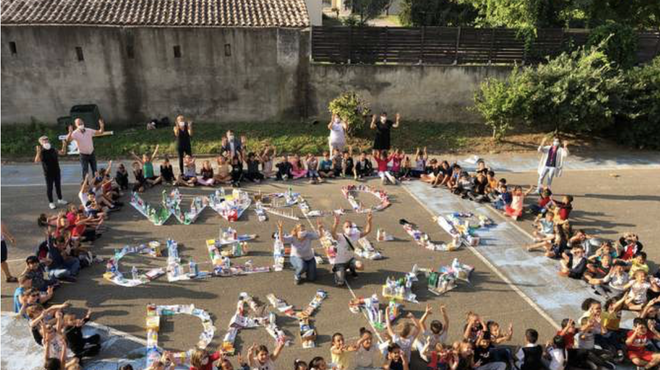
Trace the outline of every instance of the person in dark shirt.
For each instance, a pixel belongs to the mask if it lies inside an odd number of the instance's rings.
[[[164,158],[163,162],[160,166],[160,173],[164,183],[172,184],[174,183],[176,179],[173,172],[173,168],[167,155],[165,155]]]
[[[354,175],[354,163],[352,150],[352,146],[349,146],[349,150],[348,151],[344,150],[343,154],[342,177],[349,177]]]
[[[49,246],[48,259],[51,261],[47,268],[48,272],[50,278],[55,278],[67,281],[73,282],[80,269],[80,259],[66,255],[66,241],[64,237],[60,236],[53,245]]]
[[[232,187],[240,187],[240,184],[243,179],[243,162],[241,154],[239,153],[232,158],[231,165],[232,169],[231,171],[232,183]]]
[[[370,159],[367,152],[362,152],[358,161],[355,165],[354,173],[354,177],[356,180],[371,176],[373,172],[373,165]]]
[[[100,339],[101,341],[100,334],[95,334],[88,337],[83,337],[82,328],[90,319],[92,311],[88,310],[86,316],[82,319],[77,319],[75,315],[69,314],[64,315],[64,325],[63,329],[68,346],[77,358],[81,359],[84,357],[92,357],[97,355],[101,348]]]
[[[516,355],[518,362],[518,368],[522,370],[530,370],[543,369],[544,365],[542,361],[543,353],[543,347],[537,344],[538,336],[538,332],[533,329],[527,329],[525,335],[526,345],[520,349]]]
[[[47,136],[43,136],[39,138],[39,145],[36,146],[36,155],[34,160],[35,164],[41,162],[47,186],[47,194],[50,209],[55,209],[56,205],[53,198],[53,185],[55,188],[58,199],[57,204],[62,205],[66,205],[67,201],[63,200],[61,189],[61,173],[59,165],[58,155],[66,155],[66,142],[63,142],[62,148],[58,151],[54,148],[52,146]]]
[[[284,179],[288,180],[293,179],[292,166],[288,159],[288,155],[284,154],[282,158],[281,162],[276,165],[277,170],[276,179],[277,181],[281,181]]]
[[[486,189],[488,185],[488,181],[485,174],[481,172],[478,172],[476,177],[473,181],[474,186],[473,186],[472,190],[467,193],[468,196],[471,200],[479,202],[488,202],[489,200],[487,194]]]
[[[247,156],[246,162],[247,166],[247,173],[245,174],[245,178],[253,182],[259,183],[265,179],[264,175],[260,172],[259,167],[261,163],[260,159],[254,152],[250,152]]]
[[[173,131],[176,139],[177,149],[178,154],[179,158],[179,164],[180,172],[183,173],[184,171],[184,159],[185,155],[192,156],[192,152],[191,139],[193,135],[193,121],[187,121],[183,115],[179,115],[176,119],[175,126],[173,127]]]
[[[115,176],[115,180],[121,191],[122,190],[128,190],[129,184],[129,176],[128,172],[123,164],[119,164]]]

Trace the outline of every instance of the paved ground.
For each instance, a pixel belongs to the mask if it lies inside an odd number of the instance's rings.
[[[97,265],[82,272],[79,284],[65,286],[57,292],[57,301],[68,299],[77,307],[87,306],[96,310],[95,321],[144,339],[143,323],[146,303],[194,303],[212,313],[218,331],[214,343],[218,343],[234,309],[238,293],[245,290],[265,302],[265,295],[272,292],[298,307],[306,306],[317,288],[327,289],[329,296],[317,314],[315,324],[320,335],[318,349],[302,350],[298,342],[283,353],[282,363],[286,368],[296,358],[310,359],[318,354],[329,358],[329,338],[335,332],[342,332],[350,340],[356,337],[358,328],[367,325],[366,318],[348,312],[347,304],[352,295],[347,289],[333,287],[328,265],[320,266],[319,283],[293,287],[291,271],[230,278],[216,278],[193,282],[169,283],[163,278],[142,287],[122,288],[102,279],[104,265]],[[451,319],[450,339],[458,338],[466,311],[475,310],[487,318],[503,323],[514,322],[516,330],[512,344],[521,344],[524,328],[535,327],[547,339],[554,331],[552,323],[547,320],[516,291],[528,292],[530,287],[516,280],[517,273],[500,262],[507,259],[495,258],[501,245],[488,243],[477,249],[500,273],[495,272],[480,258],[469,250],[448,253],[426,251],[411,242],[397,222],[402,217],[419,224],[436,241],[447,241],[447,236],[431,219],[431,215],[402,187],[387,187],[394,200],[392,207],[375,215],[375,224],[395,235],[398,241],[375,244],[387,258],[381,261],[367,261],[367,271],[350,284],[356,295],[368,296],[379,291],[387,275],[401,276],[416,263],[423,267],[437,267],[456,258],[477,268],[470,286],[464,285],[442,297],[430,296],[422,279],[416,288],[421,304],[404,304],[405,309],[420,315],[425,303],[447,305]],[[660,253],[651,247],[658,242],[660,234],[654,227],[659,215],[657,185],[660,175],[657,170],[643,170],[649,162],[634,164],[636,170],[621,170],[616,165],[604,170],[569,170],[554,186],[555,192],[575,195],[576,225],[612,238],[624,231],[635,230],[646,244],[650,259],[660,261]],[[171,220],[165,226],[155,227],[127,205],[126,210],[113,214],[108,231],[97,243],[95,250],[106,258],[125,243],[137,244],[156,239],[174,238],[184,245],[180,249],[182,257],[191,257],[200,262],[208,260],[204,244],[205,239],[215,236],[220,226],[228,225],[208,208],[194,225],[182,226]],[[10,249],[10,259],[21,260],[32,251],[42,237],[36,225],[36,216],[45,209],[43,188],[39,186],[11,186],[23,172],[15,172],[10,178],[7,171],[19,169],[2,166],[2,219],[17,236],[18,246]],[[275,227],[273,216],[267,223],[258,223],[253,213],[247,212],[243,219],[234,225],[240,233],[258,233],[261,239],[251,244],[251,258],[257,266],[271,264],[272,242],[269,237]],[[161,331],[161,344],[168,349],[184,350],[194,344],[202,328],[198,320],[184,316],[165,321]],[[349,180],[339,180],[329,184],[312,186],[296,183],[293,189],[304,194],[314,209],[349,208],[338,188]],[[435,194],[411,184],[416,193],[439,201],[425,203],[433,211],[453,211],[455,199],[441,192]],[[238,348],[253,342],[274,344],[262,329],[241,331],[237,340]],[[130,256],[122,260],[124,268],[161,265],[162,261]],[[535,181],[534,173],[505,173],[510,183],[529,183]],[[10,311],[13,286],[2,283],[2,311]],[[540,292],[546,303],[533,298],[539,306],[566,299],[565,295],[554,296]],[[296,322],[281,317],[285,330],[296,336]],[[268,184],[257,188],[264,192],[284,190],[280,184]],[[65,186],[65,197],[73,199],[78,186]],[[208,194],[211,190],[185,189],[183,195]],[[553,320],[564,313],[540,308]],[[538,272],[550,283],[559,282],[551,273]],[[516,228],[493,215],[500,228]],[[526,251],[518,255],[510,245],[505,256],[526,256]],[[152,191],[144,197],[156,202],[160,194]],[[526,230],[532,229],[528,220],[516,224]],[[349,214],[348,218],[362,224],[362,217]],[[11,264],[15,272],[21,267],[21,261]],[[34,175],[31,183],[40,184],[41,177]],[[293,226],[293,221],[285,220],[286,227]],[[523,234],[513,232],[516,238],[524,238]],[[515,291],[506,281],[516,284]],[[367,203],[369,195],[362,195]],[[501,164],[500,170],[509,169]]]

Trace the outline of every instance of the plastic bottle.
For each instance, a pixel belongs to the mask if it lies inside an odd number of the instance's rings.
[[[134,280],[139,280],[139,274],[137,269],[136,266],[133,266],[131,270],[132,278]]]

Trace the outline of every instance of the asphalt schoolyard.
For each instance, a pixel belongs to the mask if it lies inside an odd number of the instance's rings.
[[[375,243],[375,229],[370,239],[386,258],[379,261],[366,261],[366,270],[356,279],[348,281],[352,289],[335,287],[327,264],[319,266],[318,282],[294,286],[291,270],[243,276],[170,283],[163,277],[142,286],[133,288],[120,287],[102,278],[105,264],[98,264],[82,271],[78,283],[65,285],[57,291],[55,302],[69,300],[75,308],[93,308],[96,322],[139,337],[145,338],[144,322],[147,304],[193,304],[210,312],[218,329],[212,347],[220,343],[233,312],[240,292],[247,292],[267,305],[266,294],[273,293],[298,308],[306,307],[318,288],[329,292],[313,322],[319,334],[316,349],[302,349],[297,334],[297,321],[278,315],[278,322],[294,339],[294,345],[285,349],[280,360],[284,369],[297,358],[308,360],[318,355],[330,358],[330,336],[336,332],[343,333],[349,342],[356,340],[359,327],[369,326],[364,316],[348,312],[348,302],[354,295],[366,297],[379,292],[387,276],[402,277],[414,264],[429,268],[449,264],[454,257],[476,268],[471,281],[440,297],[429,293],[423,275],[413,289],[420,299],[420,304],[403,303],[404,312],[412,312],[419,318],[428,303],[435,309],[432,318],[440,318],[438,307],[446,304],[450,319],[450,341],[459,339],[466,312],[474,311],[503,325],[514,324],[513,346],[523,344],[524,329],[531,327],[538,329],[544,342],[554,333],[554,326],[513,288],[515,281],[504,281],[500,275],[506,271],[495,271],[474,253],[465,249],[454,252],[431,252],[413,243],[399,224],[401,217],[416,223],[436,241],[449,242],[448,235],[433,222],[431,213],[401,186],[381,186],[377,180],[370,180],[369,185],[387,190],[392,198],[392,207],[374,214],[374,228],[381,228],[394,235],[396,241]],[[553,186],[554,193],[575,195],[574,225],[610,239],[625,231],[636,231],[641,237],[651,261],[660,261],[660,253],[651,247],[660,240],[660,233],[655,227],[660,211],[657,187],[660,176],[657,170],[597,170],[567,171]],[[185,226],[172,219],[162,226],[154,226],[126,203],[122,211],[113,213],[108,223],[108,230],[94,246],[94,252],[105,258],[111,256],[115,248],[171,238],[180,242],[180,256],[200,262],[208,262],[205,240],[217,236],[219,228],[231,225],[210,209],[205,210],[194,225]],[[10,265],[15,274],[22,270],[24,257],[30,254],[43,237],[43,230],[36,226],[36,217],[46,209],[44,189],[35,182],[35,186],[2,186],[2,219],[18,239],[17,247],[10,246]],[[280,217],[269,215],[268,222],[259,222],[251,209],[237,222],[231,224],[239,233],[258,234],[259,238],[250,244],[250,255],[236,259],[237,263],[251,259],[255,266],[272,265],[272,234]],[[160,342],[165,349],[182,350],[190,348],[196,343],[202,328],[200,321],[186,315],[164,320],[161,327]],[[320,185],[311,185],[298,181],[291,183],[293,190],[303,194],[313,209],[326,210],[351,207],[341,194],[340,187],[355,182],[341,179]],[[239,332],[236,343],[239,351],[254,342],[273,346],[274,342],[263,329],[250,329]],[[127,255],[122,261],[122,270],[128,272],[133,265],[139,268],[164,266],[166,259]],[[285,191],[289,184],[271,182],[261,185],[245,186],[248,191],[276,192]],[[535,173],[508,173],[500,173],[512,183],[527,184],[535,182]],[[12,310],[11,297],[15,285],[2,283],[2,311]],[[185,208],[193,195],[209,195],[211,188],[181,189]],[[143,195],[148,202],[160,201],[160,189],[152,189]],[[74,201],[78,186],[68,185],[64,187],[65,198]],[[362,226],[365,217],[348,212],[344,217]],[[369,205],[375,203],[375,198],[362,193],[359,198]],[[524,230],[531,230],[530,219],[516,223]],[[286,228],[292,227],[296,221],[283,219]],[[494,216],[495,223],[511,222]],[[324,217],[325,226],[330,226],[331,217]],[[452,196],[438,190],[438,197]],[[200,267],[210,269],[210,262]],[[300,222],[310,226],[303,217]]]

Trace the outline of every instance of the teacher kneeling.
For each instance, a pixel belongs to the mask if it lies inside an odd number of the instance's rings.
[[[324,234],[324,229],[320,220],[317,220],[317,223],[319,232],[307,231],[303,224],[297,224],[293,229],[289,235],[284,235],[283,230],[283,224],[280,220],[278,223],[278,237],[283,244],[287,243],[291,244],[290,262],[293,267],[295,272],[294,279],[294,284],[299,285],[302,281],[302,274],[306,273],[306,280],[312,282],[316,280],[317,272],[316,262],[313,249],[311,245],[312,241],[320,238],[319,234]]]

